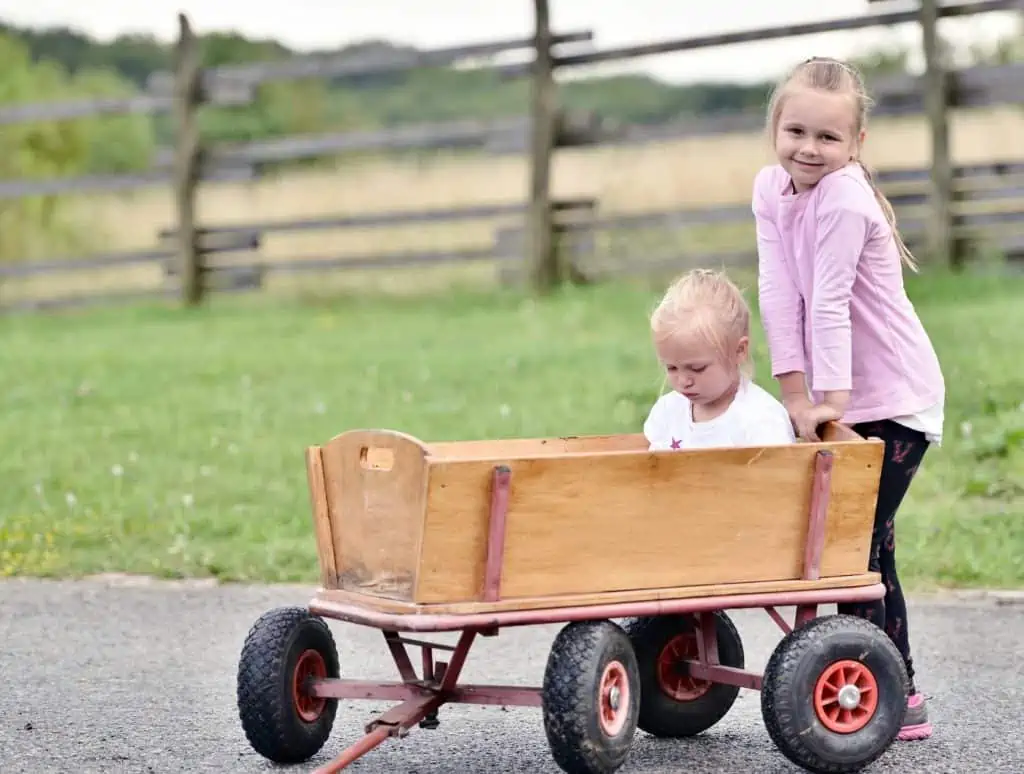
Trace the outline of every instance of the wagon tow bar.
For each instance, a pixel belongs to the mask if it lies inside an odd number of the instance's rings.
[[[485,636],[496,634],[493,630],[466,629],[461,631],[457,645],[451,645],[405,638],[393,631],[383,631],[384,636],[403,682],[375,682],[333,678],[314,679],[307,689],[310,695],[321,698],[398,700],[402,702],[365,724],[363,737],[340,753],[335,759],[315,770],[312,774],[336,774],[391,738],[404,738],[416,724],[429,729],[438,727],[437,711],[443,705],[450,702],[515,706],[540,706],[540,690],[536,688],[490,685],[457,685],[470,648],[478,635]],[[418,646],[422,651],[423,678],[418,677],[405,645]],[[451,662],[434,661],[433,650],[452,651]]]

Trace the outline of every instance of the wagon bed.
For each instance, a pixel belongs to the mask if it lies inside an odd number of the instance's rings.
[[[793,595],[810,600],[868,599],[879,595],[879,574],[866,571],[882,450],[881,441],[862,439],[843,425],[830,424],[821,443],[767,447],[649,452],[643,434],[429,443],[392,431],[351,431],[307,450],[307,470],[313,506],[322,587],[311,604],[324,614],[405,629],[458,629],[464,621],[495,617],[505,625],[535,622],[538,613],[557,608],[647,604],[651,609],[684,600],[746,599],[752,607],[762,595]]]

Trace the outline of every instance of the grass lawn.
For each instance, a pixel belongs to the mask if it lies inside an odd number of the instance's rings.
[[[418,299],[345,299],[317,302],[222,299],[195,313],[153,308],[112,309],[59,316],[23,316],[0,320],[3,459],[0,463],[0,574],[71,575],[118,571],[176,577],[214,575],[224,579],[316,581],[317,571],[302,449],[353,426],[394,427],[428,440],[636,431],[663,383],[647,342],[646,315],[658,294],[649,287],[620,285],[571,290],[538,303],[513,293],[461,293]],[[1024,279],[938,277],[913,279],[910,290],[940,352],[948,382],[948,440],[930,452],[898,521],[900,567],[909,585],[1024,585],[1024,369],[1019,351],[1024,319]],[[761,382],[770,386],[762,337],[757,328],[755,353]]]

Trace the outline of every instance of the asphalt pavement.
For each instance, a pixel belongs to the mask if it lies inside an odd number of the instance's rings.
[[[3,774],[100,773],[104,774],[310,772],[357,739],[366,720],[389,705],[377,701],[342,703],[331,739],[317,758],[305,765],[283,768],[265,762],[248,745],[239,724],[235,702],[235,672],[242,643],[253,620],[276,605],[307,603],[309,587],[220,586],[103,579],[75,582],[10,580],[0,583],[0,770]],[[897,744],[868,771],[879,774],[1016,774],[1024,771],[1024,605],[948,598],[914,598],[910,618],[919,686],[927,695],[936,732],[930,741]],[[348,770],[394,774],[444,774],[505,773],[560,774],[549,753],[538,709],[455,706],[442,707],[438,730],[413,729],[406,739],[387,741]],[[713,729],[689,741],[659,741],[639,731],[623,774],[799,773],[772,745],[761,719],[758,694],[744,689],[730,714]],[[463,675],[467,681],[539,685],[556,626],[509,629],[475,644]],[[344,676],[393,680],[396,672],[378,631],[332,622]],[[781,634],[763,611],[743,611],[733,614],[744,639],[749,667],[761,669]]]

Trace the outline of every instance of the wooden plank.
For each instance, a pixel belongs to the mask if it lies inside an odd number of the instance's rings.
[[[203,229],[204,233],[215,234],[238,234],[288,232],[296,231],[300,232],[349,228],[362,228],[431,222],[441,222],[483,219],[522,214],[526,212],[525,204],[513,203],[462,207],[364,213],[349,215],[334,215],[288,220],[250,222],[225,226],[214,226]],[[159,232],[160,238],[174,236],[176,229],[163,229]]]
[[[0,313],[15,313],[41,311],[64,311],[116,304],[128,304],[176,299],[181,295],[180,284],[173,282],[167,282],[158,287],[140,289],[136,288],[68,296],[52,296],[14,299],[0,304]],[[234,294],[251,291],[254,287],[248,283],[228,283],[220,285],[210,285],[206,291],[221,294]]]
[[[467,615],[499,612],[553,609],[664,600],[697,599],[712,597],[775,594],[790,594],[794,592],[817,590],[834,590],[875,585],[881,580],[878,573],[871,572],[845,576],[835,576],[815,581],[807,580],[732,583],[652,589],[648,588],[614,592],[519,597],[491,602],[474,602],[423,604],[395,600],[357,592],[334,589],[318,590],[314,596],[315,600],[387,613],[394,613],[412,616],[435,615]]]
[[[629,451],[646,450],[649,444],[643,433],[615,434],[527,438],[487,439],[430,442],[425,445],[431,461],[489,458],[511,455],[523,457],[534,457],[572,453],[592,453],[614,451]]]
[[[551,166],[558,120],[557,92],[553,74],[553,57],[548,0],[533,0],[535,26],[534,39],[535,52],[531,85],[531,120],[529,210],[526,223],[527,234],[528,272],[531,286],[536,293],[547,293],[560,282],[560,270],[554,239],[554,228],[551,204]]]
[[[426,450],[420,442],[401,433],[378,430],[353,430],[333,438],[320,449],[338,587],[400,600],[411,600],[415,581],[426,494]]]
[[[322,258],[302,258],[262,261],[257,265],[266,270],[285,274],[352,269],[390,269],[399,267],[426,266],[450,263],[464,263],[499,259],[492,247],[426,251],[408,251],[373,253]]]
[[[643,57],[659,54],[708,48],[715,48],[739,44],[833,32],[917,22],[919,10],[886,11],[852,17],[842,17],[810,23],[784,25],[654,42],[559,56],[555,57],[555,66],[560,68]],[[977,2],[945,4],[938,8],[938,15],[942,18],[960,17],[996,11],[1017,10],[1019,0],[981,0]]]
[[[8,104],[0,107],[0,125],[6,125],[33,122],[50,122],[108,115],[152,114],[172,111],[174,106],[173,94],[156,91],[147,91],[129,95],[34,103]],[[249,104],[253,96],[252,89],[217,87],[204,93],[204,103],[219,106],[236,106]]]
[[[938,264],[959,266],[962,261],[953,239],[952,184],[952,170],[947,103],[947,74],[942,60],[941,41],[938,31],[939,6],[937,0],[922,0],[919,14],[925,63],[923,85],[926,115],[929,131],[931,155],[929,186],[929,205],[927,249],[931,260]]]
[[[38,179],[0,180],[0,200],[69,194],[123,191],[171,185],[174,179],[172,170],[164,168],[154,168],[138,172],[121,174],[100,174]],[[254,170],[251,166],[211,167],[207,166],[201,171],[200,182],[248,182],[254,179]]]
[[[307,479],[312,509],[315,540],[320,568],[320,586],[325,589],[334,589],[338,587],[338,579],[337,564],[335,558],[334,539],[331,527],[331,519],[321,447],[312,445],[306,451]]]
[[[241,230],[219,231],[215,229],[197,228],[196,231],[200,250],[205,253],[239,250],[249,250],[258,249],[261,243],[261,233],[256,230]],[[165,229],[158,232],[158,242],[162,243],[167,242],[174,243],[177,238],[177,230]]]
[[[302,79],[340,79],[407,72],[424,68],[448,66],[468,60],[480,59],[519,49],[530,49],[533,44],[533,37],[516,37],[449,47],[425,50],[369,49],[358,53],[318,54],[298,56],[285,60],[208,68],[203,72],[203,86],[214,92],[239,85],[253,85],[276,81]],[[593,40],[593,32],[588,29],[554,35],[556,45],[587,43]],[[153,73],[147,85],[157,93],[169,87],[169,73]]]
[[[147,289],[136,289],[69,296],[63,296],[9,300],[0,304],[0,313],[14,313],[36,311],[56,311],[77,309],[114,304],[126,304],[166,299],[173,297],[178,293],[174,288],[159,287]]]
[[[218,165],[246,164],[316,158],[335,153],[374,150],[475,148],[484,146],[493,134],[504,131],[516,130],[527,131],[528,120],[518,117],[513,119],[479,120],[465,120],[436,124],[418,124],[395,127],[383,130],[302,135],[247,143],[215,146],[209,149],[209,158]]]
[[[204,287],[201,278],[202,253],[200,249],[195,214],[198,179],[201,165],[200,132],[198,123],[201,53],[198,42],[185,15],[178,13],[179,37],[176,49],[175,89],[174,93],[175,103],[176,152],[174,170],[174,195],[178,234],[177,238],[178,256],[181,278],[182,301],[187,306],[195,306],[201,302]]]
[[[998,226],[1015,225],[1024,221],[1024,211],[973,212],[967,213],[957,212],[952,215],[953,232],[974,229],[988,229]],[[920,232],[927,239],[929,223],[927,210],[921,213],[907,214],[898,213],[898,222],[901,233]]]
[[[0,278],[28,277],[49,274],[77,273],[118,266],[127,266],[172,261],[179,255],[173,246],[133,251],[102,252],[84,256],[66,257],[26,261],[0,262]],[[210,241],[201,233],[197,248],[204,254],[215,254],[250,250],[259,246],[258,235],[251,235],[247,238],[224,242]]]
[[[176,253],[170,249],[150,249],[148,250],[102,253],[82,257],[12,262],[0,262],[0,278],[26,277],[54,273],[73,273],[117,266],[125,266],[155,263],[173,258]]]
[[[613,259],[600,260],[601,256],[589,261],[586,266],[587,274],[595,280],[620,279],[626,277],[648,277],[680,272],[687,269],[714,267],[722,269],[744,269],[756,266],[758,256],[754,250],[710,250],[697,252],[686,250],[673,251],[654,258],[628,252]]]
[[[986,188],[962,191],[954,189],[953,199],[958,202],[983,202],[998,201],[1006,199],[1024,199],[1024,181],[1002,187]],[[926,206],[930,199],[928,191],[899,192],[885,194],[897,212],[902,208],[916,206]]]
[[[496,464],[507,464],[512,471],[502,584],[506,598],[529,598],[553,595],[584,595],[719,584],[784,582],[800,579],[814,456],[821,447],[834,451],[835,461],[821,572],[823,577],[858,575],[866,571],[882,443],[861,441],[829,444],[796,444],[758,448],[663,452],[629,451],[589,452],[539,457],[496,454],[491,458],[435,461],[428,458],[429,480],[415,601],[427,605],[478,601],[483,577],[491,471]]]
[[[168,111],[173,107],[173,97],[142,93],[117,97],[103,97],[57,102],[11,104],[0,107],[0,125],[5,125],[32,122],[49,122],[104,115],[121,114],[147,114]]]
[[[952,175],[955,180],[969,180],[977,178],[1000,177],[1019,175],[1024,175],[1024,160],[1006,160],[953,166]],[[878,170],[875,175],[876,181],[881,185],[908,182],[916,182],[927,183],[931,171],[926,167],[915,167],[913,168],[891,168]]]

